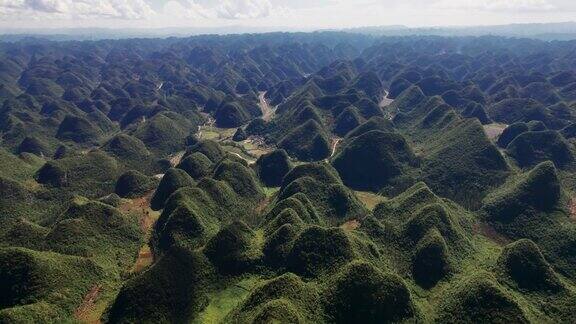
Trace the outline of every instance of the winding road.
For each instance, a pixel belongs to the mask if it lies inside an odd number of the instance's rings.
[[[384,90],[384,94],[383,98],[380,102],[379,105],[379,107],[383,108],[391,104],[394,100],[395,99],[388,98],[389,92],[386,90]]]
[[[334,138],[333,141],[332,147],[332,151],[330,157],[331,159],[335,154],[337,146],[342,139],[338,138]]]
[[[268,102],[265,97],[266,93],[265,90],[264,92],[260,92],[258,97],[259,99],[259,105],[262,111],[262,119],[268,122],[269,121],[274,117],[275,112],[275,108],[270,107],[269,103]]]

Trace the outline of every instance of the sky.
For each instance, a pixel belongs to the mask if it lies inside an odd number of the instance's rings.
[[[207,27],[244,26],[275,29],[298,30],[394,25],[403,25],[411,27],[440,26],[467,26],[508,24],[512,23],[559,22],[573,21],[576,16],[576,0],[289,0],[85,0],[0,0],[0,30],[12,28],[88,28],[92,27],[127,28]]]

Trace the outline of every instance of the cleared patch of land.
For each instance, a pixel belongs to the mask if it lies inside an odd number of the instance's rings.
[[[208,294],[209,302],[207,306],[192,323],[203,324],[222,323],[227,314],[243,301],[254,287],[263,280],[259,277],[249,277],[231,285],[230,285],[225,289],[214,293]]]
[[[118,208],[121,212],[130,217],[135,217],[138,219],[140,228],[144,234],[144,243],[140,249],[137,257],[131,269],[127,271],[131,273],[138,273],[149,267],[154,261],[150,248],[148,244],[153,226],[158,218],[160,213],[150,209],[150,201],[154,191],[151,191],[142,197],[131,199],[123,199],[122,203]],[[88,323],[92,324],[101,323],[100,319],[110,302],[115,298],[120,286],[110,287],[97,284],[85,295],[84,299],[73,315],[80,323]]]
[[[150,209],[150,202],[154,192],[152,191],[142,197],[133,199],[125,199],[125,202],[118,208],[127,215],[131,215],[138,218],[140,227],[144,235],[144,243],[140,249],[138,256],[130,272],[135,273],[139,273],[153,263],[153,257],[150,248],[148,244],[153,226],[160,214],[159,212]]]
[[[492,124],[484,125],[484,130],[489,139],[494,140],[500,136],[504,130],[508,125],[499,123],[494,123]]]
[[[351,230],[355,230],[360,227],[361,223],[357,220],[351,220],[344,223],[340,226],[342,229],[350,231]]]
[[[264,154],[271,152],[274,148],[266,144],[263,138],[258,136],[251,136],[246,140],[239,142],[232,142],[232,138],[237,128],[222,128],[216,127],[213,119],[208,116],[206,123],[198,128],[197,138],[201,140],[213,140],[219,142],[225,150],[245,160],[249,163],[255,162],[258,157]],[[273,110],[266,104],[267,114],[272,118],[273,114]],[[170,159],[178,158],[177,154]]]
[[[387,90],[384,90],[384,94],[382,99],[378,104],[384,113],[385,117],[390,120],[392,120],[396,112],[389,108],[388,106],[393,103],[394,99],[388,98],[389,94]]]
[[[273,119],[275,115],[275,108],[272,108],[269,104],[265,97],[266,93],[267,92],[260,92],[258,97],[259,99],[259,105],[262,111],[262,119],[266,121],[269,121]]]
[[[570,199],[568,208],[569,210],[569,215],[571,220],[576,221],[576,197],[574,197]]]
[[[356,191],[355,192],[355,193],[357,197],[369,210],[373,210],[376,205],[380,203],[385,201],[387,198],[381,195],[372,192]]]
[[[511,242],[509,239],[502,235],[497,232],[491,225],[483,223],[479,223],[474,225],[473,230],[475,234],[480,234],[484,236],[501,246],[503,246]]]
[[[97,284],[91,288],[84,298],[84,299],[80,306],[75,310],[74,314],[75,318],[84,323],[100,323],[99,316],[95,318],[93,315],[97,309],[96,302],[100,295],[102,289],[101,285]]]
[[[394,100],[395,99],[388,98],[389,93],[385,89],[384,94],[382,99],[379,103],[379,107],[383,108],[391,104]]]
[[[181,161],[185,153],[185,151],[181,151],[173,155],[169,158],[170,162],[170,164],[174,167],[178,165]]]
[[[241,143],[246,150],[248,152],[254,156],[257,157],[270,152],[273,151],[274,148],[269,145],[267,145],[262,137],[252,136],[246,140],[242,142]]]
[[[235,128],[221,128],[211,125],[204,125],[200,126],[200,130],[197,135],[199,139],[207,139],[211,140],[220,141],[231,139],[234,134],[236,130]]]

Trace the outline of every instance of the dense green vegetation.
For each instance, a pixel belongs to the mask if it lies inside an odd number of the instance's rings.
[[[159,210],[164,208],[165,203],[171,195],[179,189],[184,187],[193,186],[195,183],[193,179],[184,171],[180,169],[170,168],[163,176],[154,194],[150,203],[153,210]]]
[[[333,159],[333,165],[337,169],[345,184],[355,189],[362,190],[370,190],[377,191],[382,189],[387,186],[392,186],[397,182],[403,181],[403,178],[408,177],[412,168],[418,167],[418,160],[412,151],[409,145],[401,135],[393,133],[389,133],[378,131],[370,131],[354,138],[347,143],[339,154]]]
[[[129,170],[123,174],[119,177],[116,183],[115,189],[115,193],[119,196],[125,198],[134,198],[139,197],[152,190],[157,187],[158,183],[154,178],[147,176],[137,171],[133,170]]]
[[[497,38],[381,37],[332,32],[320,32],[107,41],[58,42],[30,39],[0,45],[0,323],[56,322],[155,323],[530,323],[573,322],[576,311],[576,147],[576,100],[575,43]]]
[[[566,168],[571,167],[575,160],[572,150],[564,138],[557,131],[529,131],[519,135],[508,145],[507,150],[510,156],[516,160],[519,166],[523,168],[533,166],[541,162],[547,161],[551,161],[559,168]]]
[[[277,150],[268,154],[262,155],[256,162],[256,169],[262,183],[270,187],[275,187],[280,186],[284,177],[293,167],[292,163],[284,150]]]
[[[320,125],[313,119],[312,119],[301,126],[294,129],[293,131],[286,135],[279,144],[279,147],[285,149],[290,154],[303,161],[316,161],[328,157],[330,153],[330,142],[327,135]]]

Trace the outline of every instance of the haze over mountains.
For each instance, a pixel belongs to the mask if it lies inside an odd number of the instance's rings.
[[[406,26],[401,26],[363,27],[347,29],[346,31],[382,36],[411,36],[415,35],[426,36],[445,36],[449,37],[458,36],[483,36],[487,35],[511,37],[526,38],[533,38],[545,40],[567,40],[576,39],[576,23],[572,22],[565,22],[561,23],[524,23],[505,25],[471,26],[462,26],[442,27],[444,26],[411,28]]]
[[[349,32],[277,33],[78,41],[84,31],[54,40],[8,36],[0,44],[0,311],[0,323],[64,322],[107,323],[526,323],[573,322],[576,312],[576,41],[543,41],[542,31],[571,34],[572,23],[553,26],[511,26],[488,29],[421,30],[422,35],[402,35],[415,32],[399,27]],[[477,35],[491,32],[529,38]]]
[[[277,26],[273,27],[253,27],[241,25],[234,25],[225,27],[183,27],[161,28],[125,28],[121,29],[109,28],[45,28],[41,29],[35,28],[4,28],[0,33],[0,40],[7,41],[13,41],[25,38],[34,37],[53,40],[88,40],[111,39],[180,37],[207,34],[215,34],[220,35],[250,33],[291,32],[313,32],[317,30],[311,27],[301,28]],[[317,31],[341,31],[379,36],[443,36],[447,37],[462,36],[483,36],[487,35],[548,40],[569,40],[576,39],[576,22],[565,22],[561,23],[543,23],[521,24],[479,26],[423,27],[411,27],[400,25],[361,27],[342,29],[320,29]]]

